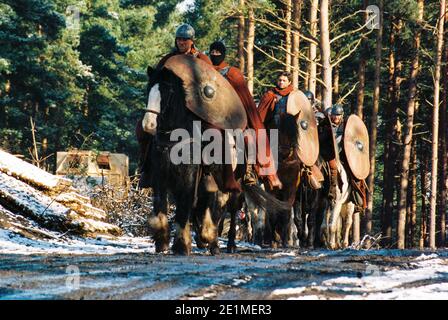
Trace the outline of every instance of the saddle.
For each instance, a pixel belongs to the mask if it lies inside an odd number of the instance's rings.
[[[312,189],[317,190],[322,188],[324,180],[324,176],[319,168],[315,163],[311,168],[306,167],[306,177],[309,185]]]

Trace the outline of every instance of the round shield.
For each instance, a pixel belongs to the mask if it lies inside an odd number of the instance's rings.
[[[289,94],[287,104],[287,113],[297,116],[297,121],[299,130],[298,153],[299,159],[307,166],[312,166],[317,160],[319,153],[319,143],[317,125],[314,112],[311,104],[302,91],[296,90]]]
[[[364,179],[368,177],[370,169],[369,154],[369,137],[367,129],[361,118],[356,115],[351,115],[347,121],[344,132],[344,149],[349,166],[354,176],[358,179]]]
[[[202,119],[207,122],[220,129],[244,129],[247,125],[247,116],[243,105],[238,95],[227,80],[209,64],[193,56],[184,54],[174,56],[168,59],[164,67],[170,70],[183,81],[186,99],[186,107]]]

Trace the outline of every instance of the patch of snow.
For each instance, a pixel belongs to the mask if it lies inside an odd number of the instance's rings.
[[[397,289],[391,292],[379,293],[367,295],[366,299],[373,300],[385,299],[390,300],[448,300],[448,283],[444,282],[446,283],[435,284],[417,287],[415,288],[407,288]]]
[[[298,255],[294,252],[278,252],[280,253],[276,253],[272,256],[275,257],[289,256],[294,257]]]
[[[432,254],[427,255],[423,254],[420,256],[414,259],[417,261],[420,261],[432,259],[437,258],[438,256],[438,255],[434,253]]]
[[[295,288],[291,288],[279,289],[274,290],[271,294],[273,296],[292,295],[300,294],[308,288],[305,287],[299,287]]]
[[[232,285],[234,286],[238,286],[242,284],[248,283],[252,278],[251,276],[244,276],[244,277],[236,279],[233,279],[233,281]]]
[[[325,298],[315,295],[308,295],[304,296],[302,296],[290,298],[286,299],[288,300],[324,300]]]
[[[62,183],[65,185],[70,185],[71,183],[69,180],[58,177],[51,174],[4,151],[0,150],[0,171],[1,171],[19,178],[26,181],[30,181],[32,184],[43,187],[47,189],[57,188]]]
[[[113,238],[105,237],[94,239],[66,239],[66,238],[47,240],[28,239],[8,230],[0,230],[0,254],[20,254],[24,255],[41,254],[65,254],[76,255],[99,254],[109,255],[121,253],[155,253],[155,248],[153,242],[148,238],[135,238],[125,237]],[[54,233],[56,239],[58,233]]]
[[[71,210],[54,201],[53,199],[38,192],[34,189],[23,182],[15,179],[7,175],[0,172],[0,187],[2,196],[8,199],[14,199],[12,201],[17,206],[21,208],[26,208],[33,216],[45,219],[45,215],[65,220],[66,220],[66,216]]]

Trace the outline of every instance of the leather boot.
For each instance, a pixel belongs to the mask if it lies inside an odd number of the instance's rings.
[[[337,179],[338,177],[337,166],[336,161],[335,159],[330,161],[330,182],[329,195],[329,199],[332,200],[336,198]]]
[[[269,175],[268,174],[267,179],[270,185],[273,190],[276,189],[281,190],[283,187],[281,182],[277,175],[278,174],[272,174],[274,175]]]

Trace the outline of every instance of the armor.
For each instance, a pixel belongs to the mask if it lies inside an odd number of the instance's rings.
[[[195,35],[195,31],[193,27],[191,25],[187,24],[183,24],[179,26],[176,31],[176,38],[182,38],[189,39],[193,40]]]

